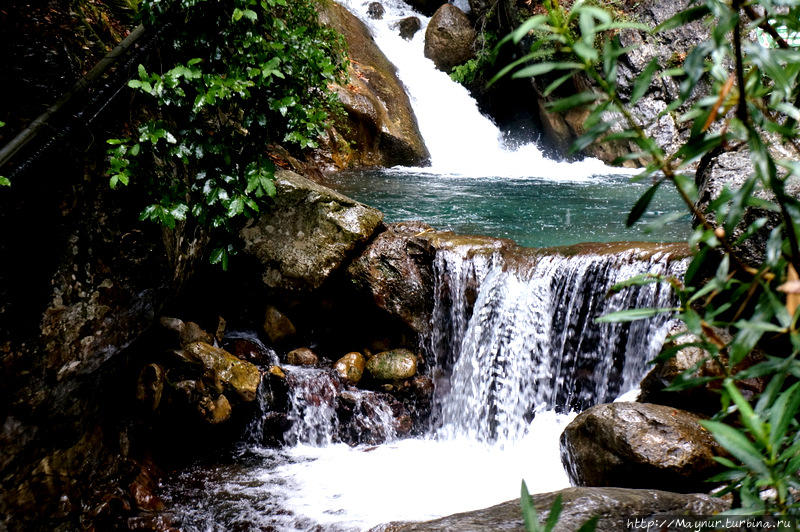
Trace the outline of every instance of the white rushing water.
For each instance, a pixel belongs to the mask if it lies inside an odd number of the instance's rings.
[[[429,18],[416,12],[401,0],[384,0],[385,14],[381,20],[371,20],[366,13],[368,0],[341,0],[341,4],[345,6],[369,27],[380,49],[397,68],[398,75],[406,88],[424,140],[431,155],[431,166],[413,171],[447,175],[470,176],[532,177],[554,180],[587,180],[594,176],[624,173],[628,171],[608,167],[595,158],[576,162],[561,162],[548,159],[534,143],[511,147],[505,143],[501,132],[491,119],[481,114],[475,101],[464,87],[450,79],[448,75],[437,69],[432,61],[424,57],[424,35]],[[397,21],[408,16],[418,16],[423,26],[410,41],[403,39],[396,28]]]
[[[666,283],[629,288],[609,298],[605,295],[613,284],[642,272],[681,276],[686,261],[671,260],[667,254],[631,250],[613,254],[557,255],[506,257],[499,253],[476,253],[467,246],[438,251],[434,261],[435,325],[423,348],[437,377],[432,426],[424,438],[397,438],[392,396],[345,386],[329,369],[285,366],[289,388],[288,420],[293,424],[284,436],[291,445],[280,450],[261,448],[252,432],[246,460],[207,472],[200,501],[189,501],[182,510],[188,530],[257,529],[296,530],[365,530],[388,521],[417,521],[487,507],[517,497],[523,478],[532,493],[557,490],[570,485],[559,454],[559,436],[577,409],[610,400],[636,386],[665,337],[669,323],[666,315],[631,324],[596,324],[595,316],[629,307],[671,306],[674,301]]]

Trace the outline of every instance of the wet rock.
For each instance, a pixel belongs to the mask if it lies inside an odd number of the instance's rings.
[[[355,286],[371,295],[375,303],[390,314],[399,318],[415,331],[422,334],[430,329],[431,302],[433,301],[431,263],[433,254],[427,241],[419,239],[418,235],[428,234],[432,229],[428,225],[421,222],[391,223],[348,268],[348,273]]]
[[[279,169],[274,176],[277,190],[273,208],[265,212],[256,220],[252,220],[240,232],[244,251],[257,259],[264,268],[262,280],[268,288],[292,291],[309,291],[320,287],[331,274],[346,262],[353,252],[370,238],[382,221],[382,214],[378,211],[353,200],[291,172]]]
[[[448,73],[455,66],[463,63],[475,56],[474,46],[476,33],[466,15],[458,8],[451,4],[444,4],[436,12],[431,19],[426,29],[424,55],[433,61],[438,69]]]
[[[226,421],[231,417],[232,409],[228,399],[222,394],[215,399],[205,396],[200,399],[197,404],[198,411],[205,420],[212,425],[222,423]]]
[[[434,393],[434,384],[432,378],[428,376],[421,375],[414,377],[411,381],[411,388],[417,399],[424,400],[430,400]]]
[[[630,528],[625,520],[632,517],[651,519],[670,515],[674,516],[709,515],[718,513],[727,509],[729,505],[722,499],[703,494],[683,494],[649,489],[645,490],[618,488],[599,488],[573,487],[558,491],[532,495],[533,503],[541,520],[546,520],[554,500],[558,495],[562,497],[562,512],[555,530],[561,532],[575,532],[590,518],[596,516],[600,517],[596,530],[601,531],[620,531]],[[525,531],[525,526],[522,519],[519,499],[480,510],[461,513],[422,523],[394,523],[373,528],[371,532],[436,532],[444,530],[468,530],[472,532]]]
[[[300,348],[290,351],[287,355],[287,362],[292,365],[313,366],[317,365],[318,361],[318,357],[311,349],[303,347],[305,348]]]
[[[214,338],[200,327],[196,322],[185,322],[177,318],[167,317],[162,317],[160,320],[161,325],[167,329],[171,330],[178,334],[180,346],[184,346],[194,342],[199,341],[211,344],[214,342]]]
[[[297,333],[294,325],[290,319],[273,306],[268,306],[265,313],[263,329],[272,344],[276,344],[291,338]]]
[[[368,5],[367,12],[368,16],[373,19],[378,20],[382,19],[385,12],[383,5],[379,2],[372,2]]]
[[[397,349],[376,354],[367,361],[366,368],[373,378],[380,381],[385,381],[400,380],[410,378],[416,374],[417,368],[417,364],[416,355],[411,351],[407,349]]]
[[[185,347],[184,351],[189,358],[201,364],[216,375],[224,386],[243,402],[249,402],[255,400],[261,376],[258,368],[254,365],[239,359],[220,348],[215,347],[203,342],[195,342]]]
[[[407,40],[411,40],[414,36],[421,28],[421,22],[419,18],[415,16],[411,16],[402,19],[397,23],[396,27],[399,31],[401,37]]]
[[[157,410],[161,402],[164,387],[165,377],[164,369],[160,365],[152,363],[144,367],[141,371],[137,381],[136,394],[136,399],[151,411]]]
[[[365,368],[366,362],[364,356],[358,352],[351,352],[340,358],[334,365],[334,369],[340,378],[352,384],[357,384],[361,379]]]
[[[566,427],[561,437],[562,460],[573,483],[585,486],[612,486],[638,488],[663,488],[680,492],[706,491],[712,486],[704,481],[721,468],[712,458],[724,452],[712,436],[698,424],[699,418],[693,414],[661,405],[634,403],[612,403],[594,406],[580,414]]]
[[[426,164],[430,156],[419,131],[417,121],[405,90],[396,73],[396,68],[377,47],[368,28],[345,8],[334,2],[327,2],[321,5],[320,20],[343,34],[347,43],[349,56],[352,61],[348,64],[347,83],[332,86],[348,115],[338,121],[328,131],[328,138],[322,140],[320,149],[314,153],[319,164],[331,168],[340,168],[371,166],[421,166]]]
[[[287,377],[286,376],[283,370],[278,366],[274,365],[269,367],[268,372],[269,374],[281,379],[285,379]]]
[[[251,363],[262,366],[268,366],[277,362],[278,358],[276,353],[259,341],[254,339],[238,338],[227,338],[223,340],[223,345],[226,350],[238,358]]]

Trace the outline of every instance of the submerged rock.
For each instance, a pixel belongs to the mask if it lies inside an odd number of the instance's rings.
[[[410,378],[416,374],[417,366],[416,355],[411,351],[407,349],[397,349],[376,354],[367,361],[366,368],[374,379],[382,381],[400,380]]]
[[[347,83],[332,85],[348,116],[335,122],[335,126],[329,129],[328,138],[315,154],[320,163],[335,168],[370,166],[421,166],[427,163],[430,157],[419,130],[416,118],[403,85],[397,76],[396,68],[377,46],[366,25],[342,6],[334,2],[321,3],[320,18],[322,22],[343,34],[348,46],[349,61]]]
[[[597,488],[573,487],[558,491],[532,495],[533,503],[541,520],[546,520],[555,498],[561,494],[563,509],[555,530],[559,532],[573,532],[578,530],[586,521],[595,516],[599,517],[596,531],[620,531],[630,529],[625,522],[630,518],[650,519],[670,515],[690,516],[695,515],[710,515],[726,510],[729,506],[724,500],[703,494],[685,494],[654,490],[643,490],[619,488]],[[396,523],[374,527],[371,532],[430,532],[448,530],[461,530],[473,532],[526,531],[518,499],[484,509],[461,513],[422,523]]]
[[[255,400],[261,376],[257,366],[239,359],[226,351],[203,342],[195,342],[185,347],[184,352],[189,359],[198,362],[217,376],[225,388],[232,391],[241,401],[248,402]]]
[[[636,403],[609,403],[595,406],[578,415],[565,429],[561,437],[562,460],[573,484],[587,486],[613,486],[637,488],[661,488],[681,492],[706,491],[712,486],[705,481],[721,468],[712,458],[724,452],[708,431],[698,425],[699,418],[691,413],[660,405]]]
[[[336,269],[342,266],[354,251],[371,237],[382,221],[382,213],[315,183],[295,173],[280,169],[276,171],[275,183],[277,190],[273,208],[265,212],[256,220],[252,220],[240,232],[244,251],[257,259],[264,268],[262,279],[267,288],[295,291],[309,291],[320,287]]]
[[[366,363],[364,356],[358,352],[350,352],[339,359],[334,365],[334,369],[341,379],[345,380],[353,384],[357,384],[362,378]]]
[[[315,366],[318,362],[318,357],[311,349],[303,347],[290,351],[287,355],[287,362],[292,365]]]
[[[465,13],[452,4],[444,4],[436,12],[431,19],[426,29],[424,55],[433,61],[438,69],[448,73],[455,66],[461,64],[475,56],[474,46],[476,33]]]

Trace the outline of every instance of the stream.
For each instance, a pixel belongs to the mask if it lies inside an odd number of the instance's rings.
[[[570,486],[559,455],[558,437],[575,413],[591,405],[612,400],[636,387],[666,336],[670,318],[665,314],[634,323],[596,324],[594,317],[628,307],[670,306],[673,301],[668,285],[650,284],[605,297],[613,285],[642,272],[681,276],[686,264],[661,251],[646,255],[632,251],[566,256],[546,253],[532,261],[509,261],[500,254],[472,254],[460,247],[438,251],[434,259],[434,305],[432,329],[418,346],[433,372],[435,384],[432,419],[426,434],[412,438],[397,436],[389,402],[382,394],[349,388],[341,391],[326,369],[282,365],[290,384],[289,445],[274,449],[261,440],[258,418],[244,441],[214,464],[204,462],[178,474],[164,485],[164,499],[185,530],[366,530],[387,522],[423,520],[486,507],[518,497],[522,478],[534,494]],[[646,185],[628,183],[631,174],[590,159],[572,163],[548,160],[534,144],[512,145],[489,119],[481,115],[468,93],[423,56],[424,27],[429,21],[398,0],[383,3],[387,13],[379,22],[366,17],[366,2],[351,0],[341,2],[370,27],[380,48],[395,65],[408,92],[431,156],[432,167],[344,173],[331,177],[331,187],[382,210],[389,221],[419,219],[439,229],[509,238],[524,246],[558,246],[590,241],[644,240],[684,241],[690,227],[687,217],[663,217],[681,208],[677,195],[660,191],[641,223],[626,229],[623,219]],[[410,42],[400,38],[392,24],[411,13],[419,17],[424,26]],[[354,435],[359,445],[337,443],[343,433]],[[339,413],[343,394],[350,405],[346,419]]]

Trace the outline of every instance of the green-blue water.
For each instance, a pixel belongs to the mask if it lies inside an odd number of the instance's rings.
[[[582,242],[639,241],[667,242],[687,240],[690,229],[690,218],[688,213],[657,228],[653,222],[671,213],[686,213],[686,208],[671,185],[661,187],[641,220],[631,228],[625,227],[625,221],[632,206],[649,185],[631,182],[628,176],[599,176],[587,181],[550,181],[541,179],[485,178],[471,178],[391,171],[342,172],[328,178],[328,184],[340,192],[383,211],[387,222],[421,220],[440,230],[450,230],[463,234],[477,234],[514,239],[521,246],[536,247],[569,245]]]

